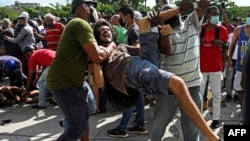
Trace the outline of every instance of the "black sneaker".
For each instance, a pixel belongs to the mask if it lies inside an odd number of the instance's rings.
[[[127,129],[127,132],[131,133],[142,134],[147,134],[147,132],[148,132],[146,128],[138,126],[139,125],[135,125],[135,126]]]
[[[227,102],[231,101],[232,100],[232,96],[228,94],[227,94],[224,101]]]
[[[45,109],[46,107],[45,105],[44,107],[37,105],[39,104],[34,104],[36,105],[32,105],[31,108],[36,109]]]
[[[210,126],[212,129],[215,129],[219,127],[220,125],[219,120],[213,120],[213,121]]]
[[[111,137],[115,137],[124,138],[128,137],[128,133],[124,131],[120,130],[117,126],[117,128],[113,129],[107,131],[107,135]]]
[[[151,101],[150,102],[149,107],[155,107],[156,103],[155,99],[153,98],[149,100]]]
[[[52,99],[48,102],[51,104],[55,106],[57,106],[58,105],[56,101],[55,103]]]
[[[238,95],[234,95],[234,99],[233,97],[234,102],[239,104],[239,102]]]

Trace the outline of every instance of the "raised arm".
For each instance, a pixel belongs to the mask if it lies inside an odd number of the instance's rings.
[[[199,5],[200,7],[196,9],[197,11],[198,17],[200,21],[203,17],[204,15],[204,14],[210,5],[210,2],[207,0],[201,0]]]

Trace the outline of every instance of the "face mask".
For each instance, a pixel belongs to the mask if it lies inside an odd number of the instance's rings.
[[[218,23],[219,19],[219,16],[211,16],[210,22],[213,24],[214,24]]]
[[[250,17],[247,17],[246,20],[246,24],[249,25],[250,25]]]
[[[17,28],[20,29],[25,26],[22,24],[17,24]]]

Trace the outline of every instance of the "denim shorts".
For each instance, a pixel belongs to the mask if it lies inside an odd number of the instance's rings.
[[[140,57],[134,56],[133,56],[130,63],[127,63],[127,64],[124,69],[124,73],[126,76],[127,81],[126,85],[130,87],[134,88],[144,93],[151,94],[158,94],[169,95],[169,92],[167,87],[170,78],[173,74],[169,72],[159,69],[158,67],[146,60],[141,59]]]

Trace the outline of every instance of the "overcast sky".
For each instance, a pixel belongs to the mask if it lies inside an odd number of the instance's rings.
[[[56,4],[54,3],[66,4],[67,0],[42,0],[37,1],[31,0],[0,0],[0,6],[4,6],[9,5],[7,6],[13,5],[15,1],[18,1],[23,3],[27,2],[31,3],[38,2],[43,6],[47,6],[50,4],[48,3]],[[249,0],[232,0],[230,1],[235,1],[236,5],[241,6],[250,6],[250,4]],[[155,0],[147,0],[147,6],[153,7],[155,4]],[[71,0],[69,0],[67,1],[71,2]]]

